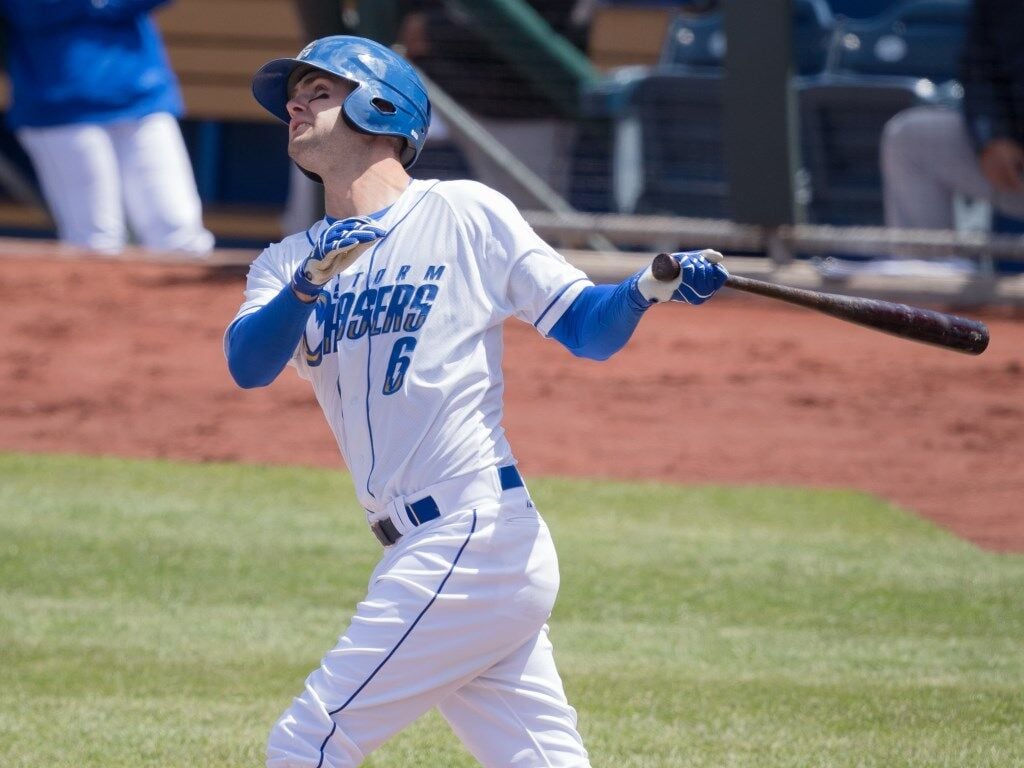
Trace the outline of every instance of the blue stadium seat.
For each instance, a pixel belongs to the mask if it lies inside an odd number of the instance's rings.
[[[607,121],[611,127],[611,180],[605,189],[582,196],[582,184],[574,184],[573,200],[590,211],[598,208],[603,199],[612,211],[728,218],[729,199],[722,140],[722,79],[724,75],[725,40],[721,12],[701,14],[679,14],[672,23],[659,66],[622,68],[612,71],[582,97],[590,118]],[[795,52],[801,71],[821,72],[834,30],[832,17],[824,0],[794,0],[793,24]],[[581,157],[577,157],[574,177],[582,174]],[[587,185],[593,185],[599,173],[588,173]]]
[[[899,111],[917,105],[938,103],[939,95],[933,83],[926,79],[907,77],[850,77],[828,74],[798,80],[797,93],[800,121],[802,165],[809,178],[810,199],[805,209],[809,222],[836,225],[881,225],[883,221],[882,186],[879,159],[880,138],[885,123]]]
[[[709,71],[721,69],[725,65],[726,41],[721,10],[697,15],[681,13],[675,17],[670,27],[660,61],[662,65],[681,66],[696,71]],[[814,74],[824,70],[832,47],[836,24],[827,0],[793,0],[792,19],[794,70],[799,74]]]
[[[727,218],[729,214],[727,185],[722,139],[722,75],[664,68],[639,79],[632,90],[628,110],[617,123],[613,165],[614,193],[617,210],[648,214],[674,214],[699,217]]]
[[[864,19],[879,15],[889,10],[893,5],[892,0],[828,0],[832,11],[838,17]]]
[[[867,19],[847,21],[837,36],[831,71],[845,73],[923,77],[939,82],[956,78],[961,50],[965,36],[969,6],[968,0],[904,0],[884,14]]]
[[[800,75],[810,75],[823,72],[826,68],[836,32],[836,21],[827,0],[793,0],[792,12],[793,16],[792,41],[795,72]]]
[[[671,24],[660,59],[661,65],[686,67],[695,70],[720,70],[724,65],[726,42],[722,14],[719,10],[699,15],[677,14]]]
[[[674,21],[661,66],[618,70],[587,94],[592,116],[606,118],[612,127],[611,185],[606,198],[612,211],[729,218],[729,196],[722,138],[722,81],[725,67],[714,62],[725,55],[712,35],[721,31],[721,14],[714,13],[701,16],[681,16]],[[819,0],[794,0],[794,51],[802,57],[798,70],[815,73],[796,77],[803,165],[809,179],[808,219],[816,222],[838,224],[882,224],[882,200],[879,147],[883,125],[898,112],[913,105],[955,100],[957,92],[920,77],[830,74],[822,71],[837,31],[836,20]],[[914,0],[914,13],[901,9],[908,19],[925,19],[926,6],[944,5],[936,0]],[[931,18],[942,18],[942,8]]]
[[[729,218],[728,193],[722,138],[722,78],[716,75],[662,73],[645,79],[634,92],[634,104],[641,131],[643,182],[634,208],[637,213],[669,213],[699,217]]]

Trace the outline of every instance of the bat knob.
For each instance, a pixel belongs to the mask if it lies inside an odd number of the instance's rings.
[[[660,253],[654,257],[651,266],[652,274],[655,279],[661,282],[667,282],[676,280],[680,272],[680,265],[669,253]]]

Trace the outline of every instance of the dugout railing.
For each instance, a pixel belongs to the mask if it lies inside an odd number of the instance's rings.
[[[761,278],[792,286],[893,300],[963,306],[994,305],[1024,307],[1024,235],[979,231],[895,229],[883,227],[800,224],[766,228],[717,219],[617,214],[558,214],[536,211],[526,213],[526,218],[537,232],[548,239],[570,239],[584,233],[601,235],[622,249],[617,253],[563,250],[567,257],[594,279],[600,281],[620,280],[639,269],[657,252],[713,247],[727,254],[727,266],[736,274]],[[946,268],[952,260],[958,260],[958,269]],[[968,269],[959,268],[961,261],[969,265]]]
[[[584,236],[600,235],[624,250],[609,251],[561,246],[559,251],[597,282],[617,281],[644,267],[658,251],[714,246],[726,254],[728,268],[736,275],[755,277],[786,285],[912,303],[957,307],[998,306],[1024,308],[1024,236],[942,230],[904,230],[869,227],[836,227],[817,225],[797,225],[768,229],[722,220],[664,216],[646,216],[525,211],[526,218],[540,235],[556,242],[579,242]],[[838,277],[822,267],[831,258],[843,258],[852,252],[884,255],[894,253],[916,259],[943,261],[955,254],[975,261],[979,268],[969,273],[907,276],[855,270]],[[0,238],[0,257],[81,258],[82,251],[48,241]],[[218,248],[204,264],[210,268],[244,269],[256,255],[253,248]],[[196,264],[192,257],[130,248],[120,255],[103,258],[176,264]],[[996,271],[996,262],[1011,266],[1009,271]]]

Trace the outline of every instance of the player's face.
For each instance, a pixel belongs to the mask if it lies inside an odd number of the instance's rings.
[[[289,155],[308,168],[315,163],[315,152],[326,145],[338,131],[350,132],[342,117],[341,105],[354,87],[351,83],[324,72],[309,69],[297,71],[289,91],[290,97],[286,105],[289,116]]]

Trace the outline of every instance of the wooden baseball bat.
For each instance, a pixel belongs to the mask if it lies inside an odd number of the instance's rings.
[[[987,348],[989,341],[989,330],[982,322],[950,314],[902,304],[860,297],[853,297],[779,285],[751,278],[730,275],[725,282],[727,287],[780,300],[824,313],[833,317],[904,338],[978,356]],[[664,281],[677,279],[680,268],[679,263],[667,253],[660,253],[652,261],[652,273],[656,279]]]

